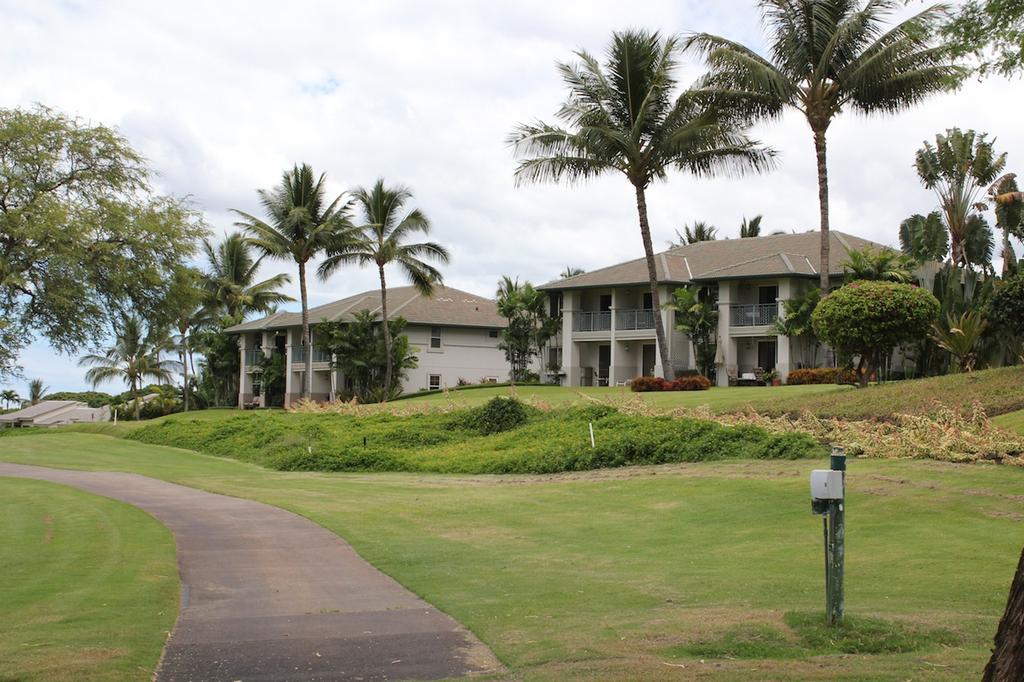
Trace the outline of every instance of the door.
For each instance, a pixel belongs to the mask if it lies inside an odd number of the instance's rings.
[[[774,339],[769,341],[758,341],[758,366],[768,372],[772,372],[776,366],[777,343]]]
[[[598,385],[608,386],[609,371],[611,360],[611,345],[600,345],[598,348]]]
[[[603,294],[599,296],[599,311],[604,312],[610,311],[612,302],[612,296],[609,294]]]
[[[642,347],[642,376],[653,376],[656,362],[656,344],[644,344]]]
[[[778,295],[778,288],[775,284],[770,286],[763,286],[759,287],[759,304],[764,305],[774,305],[777,303]]]

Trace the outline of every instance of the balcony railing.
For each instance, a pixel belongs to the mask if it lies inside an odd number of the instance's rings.
[[[578,311],[573,313],[573,331],[580,332],[609,331],[611,328],[611,311]]]
[[[245,366],[250,367],[258,365],[262,362],[265,356],[262,348],[251,348],[245,350],[244,359]]]
[[[616,330],[646,330],[655,328],[655,311],[648,309],[636,309],[632,310],[620,310],[616,311]]]
[[[327,363],[331,361],[331,353],[328,351],[313,345],[312,354],[312,363]],[[305,352],[306,346],[294,346],[292,349],[292,363],[304,363],[306,358]]]
[[[730,305],[730,325],[739,327],[750,326],[765,326],[773,324],[778,316],[778,304],[771,304],[735,305]]]

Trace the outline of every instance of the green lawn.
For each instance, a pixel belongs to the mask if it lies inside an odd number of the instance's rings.
[[[1024,410],[1019,410],[1001,415],[991,420],[999,427],[1019,433],[1024,436]]]
[[[0,680],[149,680],[177,614],[178,581],[173,538],[166,528],[142,511],[119,502],[50,483],[0,477]]]
[[[824,462],[737,461],[527,477],[295,473],[271,472],[250,464],[96,435],[52,433],[5,439],[0,459],[73,468],[132,471],[223,493],[262,500],[305,515],[349,540],[365,558],[473,629],[509,667],[513,676],[527,679],[708,677],[718,679],[978,679],[1020,553],[1024,469],[918,461],[852,460],[849,465],[847,612],[926,634],[895,639],[921,642],[921,649],[902,653],[841,653],[844,640],[807,631],[807,614],[819,612],[822,602],[821,521],[808,513],[807,472]],[[734,645],[753,639],[769,645]]]

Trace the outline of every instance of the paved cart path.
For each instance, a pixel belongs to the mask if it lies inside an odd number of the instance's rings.
[[[132,504],[150,513],[170,529],[176,540],[182,595],[181,611],[156,674],[157,681],[363,680],[438,679],[501,669],[492,653],[464,627],[368,564],[342,539],[311,521],[281,509],[258,502],[211,493],[134,474],[65,470],[0,463],[0,475],[40,479],[68,485]]]

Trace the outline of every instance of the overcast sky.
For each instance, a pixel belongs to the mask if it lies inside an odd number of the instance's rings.
[[[450,247],[453,258],[444,275],[447,285],[491,296],[500,275],[508,274],[539,283],[551,279],[567,265],[591,269],[642,255],[631,186],[619,176],[580,186],[514,187],[514,162],[504,140],[517,122],[552,117],[564,95],[554,64],[579,48],[601,54],[612,30],[638,26],[669,32],[711,31],[762,48],[759,19],[753,0],[606,2],[558,2],[529,0],[282,3],[224,2],[48,2],[0,0],[4,39],[0,43],[0,107],[29,106],[37,102],[116,128],[150,161],[159,192],[190,196],[218,236],[233,229],[229,207],[258,212],[255,189],[271,187],[291,164],[305,161],[326,174],[333,194],[380,178],[408,185],[435,227],[432,237]],[[1009,154],[1011,170],[1024,161],[1024,132],[1019,123],[1020,83],[989,79],[895,117],[867,119],[848,112],[829,130],[832,228],[896,245],[898,224],[910,214],[934,209],[934,197],[920,185],[912,167],[913,154],[924,140],[952,125],[989,132]],[[656,249],[663,247],[682,224],[702,219],[718,226],[720,236],[737,236],[742,217],[763,214],[763,230],[816,230],[818,206],[811,134],[799,114],[780,121],[756,128],[753,135],[779,150],[779,169],[763,176],[708,181],[676,174],[650,191],[648,201]],[[85,388],[81,369],[39,341],[21,356],[27,378],[41,377],[53,390]],[[375,273],[348,269],[323,282],[311,282],[311,306],[376,287]],[[700,65],[690,60],[678,70],[684,84],[699,76]],[[266,272],[293,271],[289,263],[272,263]],[[404,284],[394,272],[390,284]]]

